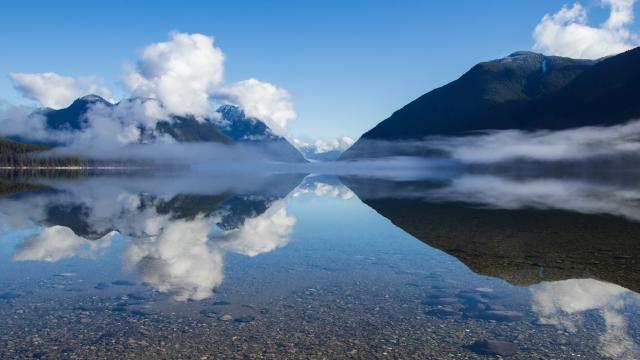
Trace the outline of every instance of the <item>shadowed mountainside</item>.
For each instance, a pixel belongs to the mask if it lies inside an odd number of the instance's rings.
[[[404,140],[420,140],[431,135],[463,135],[474,131],[490,129],[508,129],[531,130],[541,129],[556,130],[598,125],[603,126],[619,124],[640,117],[640,102],[636,101],[640,90],[640,47],[627,52],[597,61],[581,60],[550,56],[527,52],[517,52],[502,59],[480,63],[456,80],[444,86],[428,92],[405,106],[364,134],[340,159],[349,159],[390,155],[403,155],[406,150],[411,154],[411,149],[396,147],[387,151],[393,154],[380,153],[378,141],[393,142]]]

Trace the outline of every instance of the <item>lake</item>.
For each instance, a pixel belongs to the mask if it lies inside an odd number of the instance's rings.
[[[124,173],[87,175],[77,174],[4,174],[0,186],[0,358],[422,358],[485,358],[497,355],[518,359],[640,359],[640,203],[639,176],[625,172],[592,177],[577,173],[445,171],[399,173],[379,171],[363,173],[273,171],[220,173],[202,171],[187,175]]]

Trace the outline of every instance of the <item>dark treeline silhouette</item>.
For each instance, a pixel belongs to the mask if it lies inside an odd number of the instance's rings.
[[[43,152],[51,148],[43,145],[27,144],[0,138],[0,167],[11,168],[29,168],[44,167],[48,168],[63,167],[85,167],[89,165],[88,161],[75,157],[43,157],[38,155]]]
[[[112,167],[118,168],[131,167],[150,167],[150,163],[144,163],[140,161],[126,160],[100,160],[90,159],[74,156],[68,156],[64,157],[56,156],[47,156],[44,152],[52,148],[44,145],[28,144],[0,138],[0,168],[19,169],[32,169],[81,168],[85,169],[89,168]]]

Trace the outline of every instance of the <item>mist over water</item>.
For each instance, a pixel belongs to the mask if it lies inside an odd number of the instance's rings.
[[[401,139],[393,140],[360,139],[353,148],[346,153],[345,160],[357,160],[361,158],[404,156],[439,158],[447,158],[463,164],[481,164],[486,165],[522,161],[527,161],[543,163],[592,161],[637,159],[637,154],[640,147],[640,120],[633,120],[624,124],[611,126],[592,126],[563,130],[490,130],[472,132],[457,136],[431,136],[421,139],[405,140]]]

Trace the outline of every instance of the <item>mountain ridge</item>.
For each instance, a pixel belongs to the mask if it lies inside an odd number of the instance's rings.
[[[192,115],[169,115],[167,119],[159,119],[155,124],[155,128],[148,128],[139,122],[137,126],[141,133],[141,142],[152,142],[157,135],[167,135],[179,142],[209,142],[230,145],[241,143],[251,147],[262,148],[262,153],[272,160],[287,162],[306,162],[302,154],[282,136],[278,135],[265,123],[260,119],[249,117],[239,107],[232,105],[224,105],[215,110],[220,118],[206,117],[199,119]],[[56,110],[47,108],[39,109],[33,112],[30,116],[43,116],[47,131],[69,132],[81,132],[88,128],[90,119],[88,115],[96,104],[103,106],[109,111],[113,111],[121,104],[127,105],[136,101],[143,102],[150,99],[138,99],[134,98],[126,99],[114,104],[95,94],[89,94],[74,100],[68,107]],[[37,143],[42,142],[20,136],[13,136],[9,133],[7,137],[20,143]],[[65,145],[56,143],[46,145],[55,146]]]
[[[632,99],[632,94],[640,94],[640,47],[621,54],[597,60],[584,60],[545,55],[529,52],[516,52],[504,58],[477,64],[459,78],[443,86],[430,91],[409,103],[362,135],[356,143],[342,155],[341,159],[353,159],[376,154],[375,141],[419,140],[431,135],[456,136],[464,135],[475,131],[511,129],[526,130],[559,130],[590,125],[609,125],[618,124],[640,116],[640,104]]]

